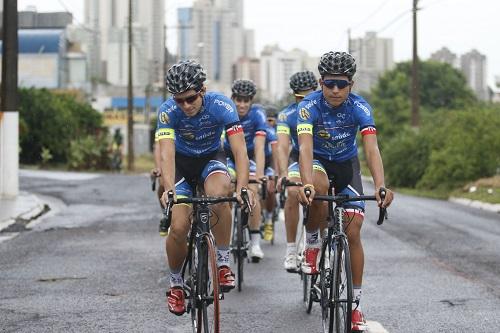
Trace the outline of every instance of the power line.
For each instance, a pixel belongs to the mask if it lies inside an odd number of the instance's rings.
[[[367,22],[371,18],[375,16],[389,1],[390,0],[386,0],[381,4],[371,13],[358,23],[354,25],[351,29],[352,30],[354,30],[358,28]]]
[[[403,11],[387,24],[376,32],[379,33],[385,30],[398,21],[402,18],[410,13],[412,13],[412,10],[408,10]]]

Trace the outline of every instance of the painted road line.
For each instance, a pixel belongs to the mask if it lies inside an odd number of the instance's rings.
[[[368,331],[370,333],[388,333],[388,332],[379,322],[373,321],[367,321]]]

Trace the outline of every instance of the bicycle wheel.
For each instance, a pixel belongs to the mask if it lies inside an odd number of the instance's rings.
[[[353,297],[352,286],[352,278],[350,262],[350,254],[348,245],[345,237],[339,237],[334,243],[332,252],[333,254],[333,263],[334,263],[330,293],[331,298],[330,325],[330,332],[345,333],[351,333],[351,317]]]
[[[330,248],[328,240],[324,239],[322,244],[320,264],[320,303],[322,316],[322,320],[323,332],[330,332],[330,309],[331,305],[330,296],[331,275],[330,254]]]
[[[303,300],[307,315],[308,314],[310,314],[312,309],[312,305],[315,299],[317,300],[315,286],[317,279],[317,275],[308,275],[301,272],[303,285]]]
[[[216,251],[214,241],[210,234],[203,234],[201,241],[201,249],[198,258],[198,269],[197,284],[198,296],[200,300],[200,305],[197,318],[198,319],[197,328],[199,333],[203,332],[207,333],[214,332],[219,332],[219,319],[220,315],[219,302],[219,286],[218,271],[216,259]]]
[[[197,297],[198,293],[197,286],[197,278],[198,264],[197,257],[198,259],[197,249],[194,245],[191,253],[189,265],[189,276],[186,283],[189,289],[189,293],[188,310],[191,314],[191,318],[193,333],[198,333],[198,319],[200,304]]]
[[[238,222],[237,220],[236,230],[237,228],[236,237],[236,246],[237,264],[237,282],[238,290],[240,293],[242,289],[243,277],[244,273],[243,272],[245,258],[245,254],[246,248],[245,250],[244,235],[244,229],[243,222],[241,218],[241,211],[239,208],[236,215]]]

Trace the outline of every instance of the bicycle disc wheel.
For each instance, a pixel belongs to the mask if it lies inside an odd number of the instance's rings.
[[[211,235],[204,234],[201,241],[202,252],[199,256],[198,283],[197,287],[201,298],[201,304],[198,316],[198,332],[203,332],[207,333],[214,332],[219,332],[219,319],[220,315],[219,300],[219,286],[218,271],[216,257],[216,251],[214,241]]]
[[[335,243],[333,253],[333,260],[334,266],[330,293],[332,301],[330,316],[330,332],[345,333],[351,333],[351,317],[353,297],[352,288],[352,279],[349,248],[346,239],[343,237],[339,237]]]
[[[330,249],[328,241],[324,240],[322,244],[321,256],[320,265],[320,303],[322,316],[322,320],[323,332],[330,332],[330,309],[331,305],[330,298],[331,272],[329,263],[330,253]]]

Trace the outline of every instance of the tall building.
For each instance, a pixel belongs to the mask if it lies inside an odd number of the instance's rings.
[[[481,100],[486,100],[489,98],[487,82],[487,77],[486,64],[487,66],[486,56],[473,49],[460,57],[460,66],[462,71],[467,79],[468,84],[475,93],[477,97]]]
[[[430,59],[439,62],[451,64],[450,65],[455,68],[458,68],[458,59],[456,54],[451,52],[447,47],[442,47],[441,49],[431,54]]]
[[[356,60],[357,66],[357,72],[355,78],[354,91],[369,92],[373,86],[377,83],[380,76],[382,74],[386,71],[392,69],[394,65],[393,46],[393,40],[388,38],[378,38],[375,32],[367,32],[364,38],[351,39],[349,45],[349,51]]]
[[[89,64],[91,75],[94,79],[106,81],[112,85],[121,86],[127,85],[128,59],[128,18],[129,14],[128,1],[118,0],[85,0],[84,7],[84,19],[86,27],[91,33],[86,46],[89,54]],[[134,85],[140,86],[163,81],[161,68],[162,68],[164,53],[164,38],[163,33],[165,0],[132,0],[133,38],[133,53]]]
[[[50,12],[38,13],[35,6],[29,6],[24,10],[18,12],[18,29],[63,29],[72,23],[73,19],[73,14],[66,12]],[[0,28],[3,27],[3,15],[0,15]],[[0,8],[0,12],[2,11]]]
[[[210,88],[223,91],[228,93],[234,74],[233,68],[239,58],[254,55],[253,33],[243,28],[243,0],[196,0],[191,8],[179,8],[178,13],[178,55],[180,60],[190,58],[197,59],[206,68]]]
[[[289,79],[296,72],[304,70],[311,70],[317,75],[317,68],[306,68],[306,65],[311,63],[306,52],[301,50],[296,49],[288,52],[281,49],[276,45],[266,46],[261,53],[260,64],[260,83],[258,87],[261,93],[261,98],[267,102],[276,102],[290,94]]]

